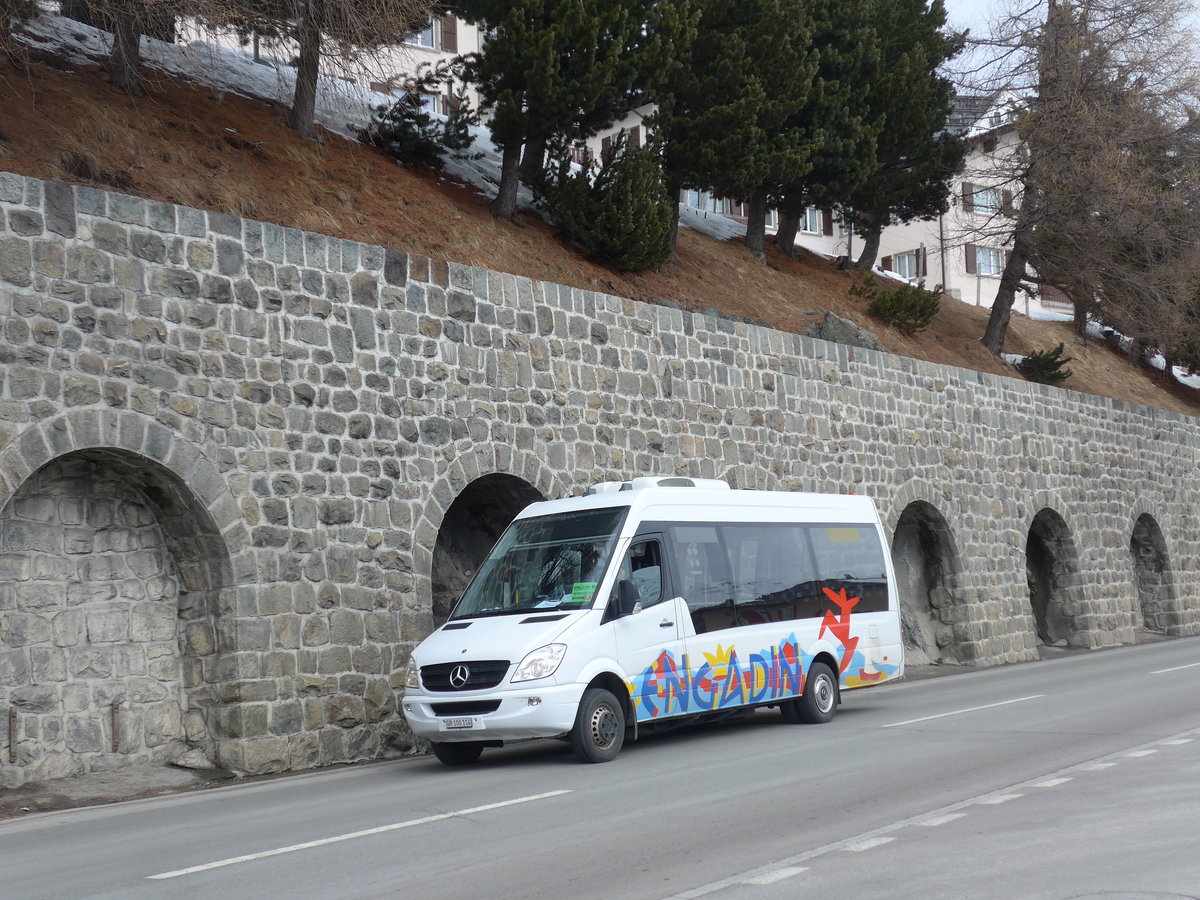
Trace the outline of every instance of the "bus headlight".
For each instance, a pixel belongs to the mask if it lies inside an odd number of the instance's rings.
[[[410,658],[407,665],[405,675],[405,679],[404,683],[406,688],[419,689],[420,683],[418,669],[414,661]]]
[[[520,663],[511,679],[513,683],[544,678],[553,675],[559,666],[567,649],[566,644],[550,644],[530,652]]]

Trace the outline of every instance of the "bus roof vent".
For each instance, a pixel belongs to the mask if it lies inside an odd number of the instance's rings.
[[[678,487],[729,490],[729,485],[723,481],[715,479],[706,479],[675,476],[656,477],[652,476],[635,478],[630,484],[630,489],[635,490],[653,487]]]
[[[726,482],[716,479],[707,479],[676,476],[643,476],[624,482],[600,482],[587,489],[585,496],[597,495],[638,490],[655,487],[675,487],[726,490],[730,489]]]
[[[588,488],[583,496],[589,496],[606,494],[618,492],[622,490],[628,490],[628,482],[600,482]]]

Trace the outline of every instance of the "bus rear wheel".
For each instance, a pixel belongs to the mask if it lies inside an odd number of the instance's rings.
[[[830,722],[835,717],[838,701],[838,686],[837,679],[832,669],[825,662],[814,662],[810,668],[806,681],[804,693],[799,697],[782,705],[781,710],[784,718],[788,723],[822,724]]]
[[[593,763],[610,761],[616,757],[623,745],[626,724],[624,708],[616,696],[603,688],[591,688],[585,692],[579,707],[575,724],[570,734],[570,744],[576,756],[582,761]]]

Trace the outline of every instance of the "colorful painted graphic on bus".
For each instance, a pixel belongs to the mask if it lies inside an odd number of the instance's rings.
[[[786,699],[803,693],[804,678],[813,657],[805,653],[793,632],[778,644],[740,656],[736,647],[718,644],[712,653],[702,652],[703,661],[693,669],[693,661],[686,652],[680,658],[665,649],[629,686],[638,721],[649,721],[670,716],[703,712]],[[842,684],[849,689],[883,681],[898,670],[898,666],[887,663],[886,657],[871,660],[859,647],[859,638],[850,635],[850,615],[859,598],[848,597],[845,590],[835,591],[823,589],[840,614],[826,611],[818,636],[828,633],[843,647],[839,664]]]

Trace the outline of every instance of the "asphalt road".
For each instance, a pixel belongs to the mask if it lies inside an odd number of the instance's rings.
[[[577,764],[566,745],[545,742],[486,752],[478,765],[455,770],[422,758],[288,777],[214,790],[0,822],[0,896],[12,898],[125,896],[507,898],[829,897],[950,898],[1200,898],[1200,641],[1198,637],[849,692],[835,722],[825,726],[785,726],[776,712],[643,738],[607,765]]]

